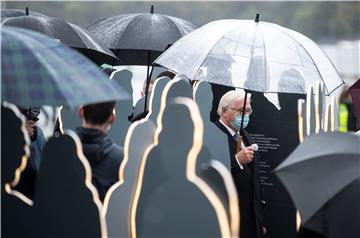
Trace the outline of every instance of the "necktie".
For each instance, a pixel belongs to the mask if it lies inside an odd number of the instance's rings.
[[[237,144],[236,153],[238,153],[241,149],[242,136],[240,136],[239,132],[236,132],[235,136],[234,134],[234,138]]]

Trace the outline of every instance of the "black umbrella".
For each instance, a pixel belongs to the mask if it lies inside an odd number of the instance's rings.
[[[30,13],[28,7],[26,7],[26,10],[14,9],[1,9],[1,22],[7,18],[14,17],[29,15],[32,16],[40,16],[45,17],[47,16],[43,14],[38,12],[32,11]]]
[[[69,23],[69,24],[75,31],[78,35],[82,41],[84,43],[85,47],[72,47],[79,51],[90,59],[94,61],[96,64],[101,65],[105,63],[113,65],[117,58],[105,45],[88,31],[85,29],[77,25]]]
[[[147,81],[145,93],[145,102],[147,101],[149,80],[150,80],[149,69],[154,60],[171,45],[183,36],[197,28],[194,24],[182,19],[166,15],[154,13],[154,8],[152,5],[151,8],[150,13],[143,13],[127,14],[106,18],[88,27],[89,31],[93,33],[97,37],[110,49],[112,50],[119,59],[116,63],[116,65],[147,65]]]
[[[308,238],[313,236],[308,236],[309,232],[315,232],[322,235],[321,237],[334,238],[342,237],[351,238],[356,238],[360,237],[360,226],[356,225],[348,225],[360,221],[360,206],[359,202],[360,198],[360,177],[347,186],[322,207],[312,218],[303,225],[300,231],[300,237]]]
[[[150,13],[143,13],[127,14],[110,17],[97,22],[89,27],[88,30],[104,43],[109,49],[113,50],[118,57],[117,65],[149,65],[164,51],[178,39],[197,28],[194,24],[179,18],[161,14],[155,14],[153,6],[152,5]],[[148,55],[150,52],[150,59],[148,59]]]
[[[62,43],[81,52],[82,53],[97,64],[100,65],[104,63],[112,64],[117,59],[115,55],[94,37],[88,32],[84,29],[80,27],[73,24],[68,23],[60,19],[44,16],[36,16],[27,15],[23,16],[6,18],[2,23],[3,26],[10,26],[23,28],[32,30],[46,35],[50,37],[58,40]]]
[[[330,132],[332,133],[321,133],[311,135],[305,138],[304,142],[297,147],[274,171],[289,192],[296,206],[299,210],[302,220],[302,224],[305,224],[312,219],[317,212],[328,202],[330,201],[349,185],[356,180],[360,178],[360,137],[347,133]]]

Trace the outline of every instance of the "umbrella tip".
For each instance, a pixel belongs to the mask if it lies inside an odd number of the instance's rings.
[[[26,7],[25,12],[28,17],[29,14],[29,9],[30,8]]]
[[[151,5],[151,8],[150,13],[153,14],[154,12],[154,5]]]
[[[255,22],[257,22],[258,24],[259,20],[259,13],[256,14]]]

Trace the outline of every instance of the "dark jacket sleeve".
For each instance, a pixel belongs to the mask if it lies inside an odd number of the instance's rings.
[[[260,158],[259,153],[255,151],[253,163],[250,163],[250,167],[253,173],[253,181],[254,191],[253,189],[255,216],[257,221],[258,229],[262,230],[261,229],[261,228],[264,224],[263,220],[264,214],[264,207],[263,202],[261,198],[260,191],[260,185],[259,166],[259,162]],[[253,142],[248,132],[244,131],[243,132],[243,139],[246,146],[250,146]]]

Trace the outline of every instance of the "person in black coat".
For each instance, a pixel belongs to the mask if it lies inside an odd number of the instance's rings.
[[[98,191],[100,200],[103,201],[105,197],[106,193],[110,186],[117,182],[119,178],[119,168],[124,156],[123,148],[117,145],[107,134],[107,132],[115,120],[115,102],[107,102],[103,103],[93,104],[84,106],[79,109],[79,114],[82,121],[82,127],[78,127],[76,131],[82,143],[83,153],[88,160],[92,170],[92,182]]]
[[[240,238],[260,238],[264,232],[263,219],[262,202],[260,198],[260,189],[258,169],[258,157],[257,153],[252,146],[252,142],[248,133],[244,130],[239,135],[240,125],[242,120],[241,115],[245,111],[243,127],[244,128],[246,127],[249,121],[249,117],[252,112],[249,98],[248,98],[245,109],[243,111],[243,106],[245,94],[244,91],[232,90],[223,95],[219,102],[218,111],[220,118],[215,123],[219,129],[225,133],[228,137],[231,166],[231,172],[238,192],[241,221],[240,228]]]

